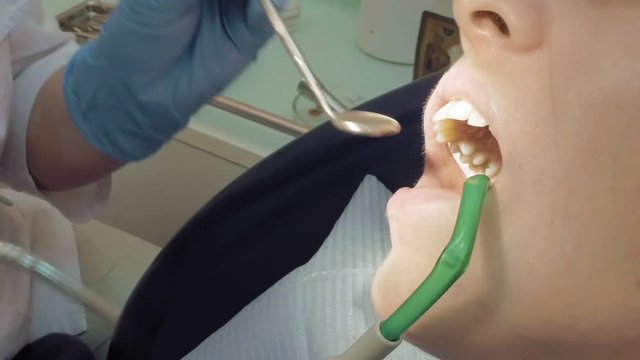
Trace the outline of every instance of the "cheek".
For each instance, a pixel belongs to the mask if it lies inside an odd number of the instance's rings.
[[[554,81],[546,83],[519,82],[520,86],[533,96],[532,101],[518,104],[518,97],[508,93],[501,94],[506,104],[502,109],[504,118],[509,119],[500,142],[503,153],[503,169],[497,183],[499,230],[492,233],[500,235],[504,256],[505,296],[509,318],[524,334],[541,338],[557,336],[559,331],[602,339],[618,336],[621,328],[638,326],[638,304],[630,300],[629,293],[640,274],[640,269],[629,255],[638,253],[640,246],[634,233],[640,213],[640,171],[635,164],[640,151],[638,114],[640,109],[636,100],[640,95],[640,86],[632,85],[617,72],[603,73],[597,63],[576,65],[579,59],[566,56],[556,58],[549,73]],[[625,74],[640,79],[640,72],[635,64],[625,67]],[[608,320],[597,319],[599,314],[607,314]],[[576,57],[588,58],[587,54],[576,53]]]

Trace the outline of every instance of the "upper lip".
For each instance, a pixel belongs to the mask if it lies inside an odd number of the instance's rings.
[[[469,101],[485,118],[491,128],[491,121],[494,117],[494,110],[486,86],[478,78],[463,58],[452,67],[442,78],[426,104],[423,117],[424,122],[425,152],[425,173],[415,187],[428,186],[438,186],[461,192],[466,177],[453,158],[446,144],[439,144],[435,140],[437,134],[433,129],[434,124],[431,119],[435,113],[449,101],[463,99]]]

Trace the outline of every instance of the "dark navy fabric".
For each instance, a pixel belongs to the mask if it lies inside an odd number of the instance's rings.
[[[45,336],[25,346],[12,360],[96,360],[92,352],[87,345],[77,338],[73,336],[65,334],[54,333]]]
[[[423,170],[422,110],[425,99],[439,79],[439,75],[421,79],[363,104],[359,108],[386,114],[398,119],[404,127],[400,135],[386,138],[369,138],[352,136],[337,131],[329,124],[323,125],[287,145],[247,171],[207,203],[184,227],[161,252],[138,284],[127,303],[114,335],[109,354],[109,360],[136,359],[179,359],[228,321],[245,306],[292,270],[308,261],[322,244],[365,175],[373,174],[392,192],[403,186],[412,186]]]

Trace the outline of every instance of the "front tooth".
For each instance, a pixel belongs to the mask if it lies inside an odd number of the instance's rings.
[[[469,102],[465,100],[459,100],[453,102],[454,104],[447,113],[447,118],[462,121],[466,121],[474,110],[473,105]]]
[[[459,145],[461,151],[463,155],[468,155],[472,154],[475,150],[475,146],[471,143],[467,142],[460,142]]]
[[[476,153],[472,158],[472,164],[478,166],[484,164],[487,160],[488,159],[486,155],[482,153]]]
[[[500,170],[500,164],[496,162],[490,161],[485,172],[486,175],[490,177],[494,177]]]
[[[468,119],[467,123],[472,126],[479,127],[483,127],[488,126],[488,124],[486,120],[478,111],[474,109],[469,116]]]
[[[459,155],[459,159],[462,163],[469,164],[471,161],[471,157],[469,155],[461,154]]]
[[[432,118],[432,122],[436,122],[447,119],[447,115],[450,109],[454,106],[455,106],[455,102],[449,102],[441,108],[436,112]]]

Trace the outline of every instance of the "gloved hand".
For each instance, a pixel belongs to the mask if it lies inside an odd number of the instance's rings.
[[[100,38],[81,47],[68,64],[64,78],[64,95],[66,103],[75,124],[90,143],[111,158],[125,162],[144,158],[157,150],[177,132],[186,126],[190,116],[213,96],[221,91],[256,55],[258,50],[271,34],[271,27],[262,8],[257,0],[123,0],[104,25]],[[275,4],[279,9],[285,0],[276,0]]]

